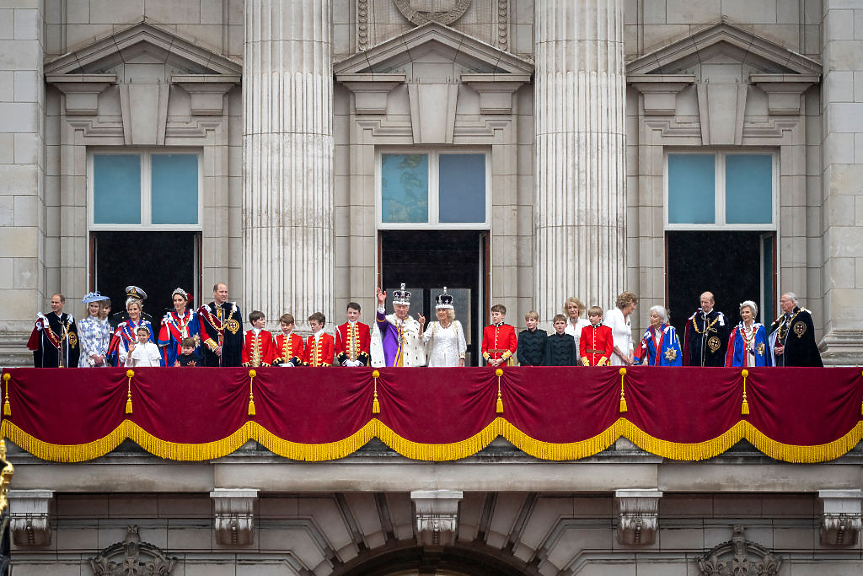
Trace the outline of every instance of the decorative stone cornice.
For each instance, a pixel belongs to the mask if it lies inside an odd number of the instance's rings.
[[[820,528],[820,540],[822,544],[834,546],[856,546],[863,522],[861,518],[861,501],[863,501],[863,491],[858,490],[821,490],[817,493],[823,504],[823,512]]]
[[[734,525],[732,539],[716,546],[706,553],[696,558],[699,573],[704,576],[720,576],[728,574],[735,576],[777,576],[784,557],[775,555],[765,547],[750,541],[746,538],[744,526]]]
[[[53,85],[65,94],[65,110],[67,115],[78,116],[94,116],[98,114],[98,96],[110,85],[118,83],[116,74],[46,74],[46,82]]]
[[[116,543],[104,549],[95,557],[89,560],[95,576],[170,576],[177,561],[176,557],[169,558],[161,549],[152,544],[141,541],[137,525],[130,525],[124,541]]]
[[[417,542],[422,545],[447,546],[455,543],[458,526],[458,511],[459,503],[463,497],[463,491],[441,490],[420,490],[411,492],[411,498],[414,504],[416,519]]]
[[[512,95],[524,84],[530,82],[531,74],[520,74],[466,73],[461,75],[461,81],[480,94],[480,110],[482,114],[512,114]]]
[[[8,497],[10,508],[10,526],[13,542],[18,546],[45,546],[51,543],[51,518],[53,514],[54,492],[50,490],[9,490]]]
[[[617,537],[618,543],[626,545],[649,545],[654,543],[658,524],[658,503],[664,493],[656,489],[623,489],[615,491],[615,496],[619,509],[619,521],[617,529]]]
[[[218,116],[223,114],[224,106],[224,95],[235,86],[241,84],[241,75],[234,75],[191,74],[193,75],[172,75],[171,81],[178,85],[191,95],[191,116]]]
[[[673,116],[676,112],[676,97],[678,92],[695,83],[695,75],[685,74],[629,74],[627,78],[627,83],[644,95],[643,103],[645,115],[656,115]]]
[[[750,82],[768,94],[768,114],[773,115],[799,115],[801,111],[801,95],[806,89],[820,81],[820,74],[750,74]]]
[[[254,540],[254,509],[258,491],[254,489],[224,489],[218,488],[209,494],[214,502],[214,526],[217,542],[224,545],[241,546],[252,544]]]
[[[345,73],[336,75],[336,81],[348,88],[354,94],[356,114],[361,115],[373,114],[382,115],[387,113],[387,96],[392,89],[406,81],[406,74],[398,73]]]

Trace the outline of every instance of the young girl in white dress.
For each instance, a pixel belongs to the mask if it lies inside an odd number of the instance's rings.
[[[447,293],[447,289],[445,286],[442,293],[436,297],[436,312],[438,321],[432,322],[424,328],[422,335],[422,342],[427,346],[428,367],[463,367],[465,362],[466,344],[464,333],[461,323],[456,319],[453,304],[453,297]]]

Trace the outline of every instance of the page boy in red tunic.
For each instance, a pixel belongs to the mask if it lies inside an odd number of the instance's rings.
[[[275,341],[271,333],[265,329],[266,319],[265,315],[261,312],[256,310],[249,315],[249,320],[253,328],[245,333],[242,354],[242,365],[248,367],[270,366],[275,358],[276,354]]]
[[[313,334],[308,337],[305,350],[304,365],[315,367],[325,367],[332,366],[334,362],[334,353],[335,345],[333,336],[329,334],[324,333],[325,315],[320,312],[315,312],[308,319]]]
[[[588,311],[590,325],[583,327],[579,345],[581,361],[584,366],[604,366],[608,364],[610,356],[613,350],[613,333],[610,327],[602,325],[603,310],[598,306],[591,306]]]
[[[273,361],[273,365],[285,367],[293,367],[302,365],[304,356],[304,347],[302,337],[294,333],[295,319],[290,313],[285,313],[279,319],[281,331],[282,333],[276,336],[276,356]]]
[[[499,303],[491,307],[492,324],[484,328],[481,352],[483,357],[489,366],[497,367],[503,364],[512,365],[512,359],[517,349],[517,336],[514,327],[504,323],[507,308]]]
[[[335,349],[336,359],[340,365],[350,367],[369,365],[371,335],[369,326],[358,321],[361,313],[361,306],[355,302],[348,302],[346,310],[347,321],[336,328],[335,343]]]

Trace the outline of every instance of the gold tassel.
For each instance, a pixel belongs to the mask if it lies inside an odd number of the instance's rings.
[[[2,377],[4,381],[5,387],[5,398],[3,406],[3,416],[5,417],[11,415],[11,406],[9,400],[9,382],[12,376],[8,373],[4,373]]]
[[[740,372],[743,378],[743,397],[741,409],[741,415],[749,415],[749,406],[747,401],[746,388],[746,379],[748,376],[748,370],[744,369]]]
[[[498,389],[496,405],[496,414],[502,414],[504,410],[501,392],[501,377],[503,373],[503,369],[497,368],[495,374],[498,380]]]
[[[618,370],[621,377],[621,390],[619,406],[619,412],[623,413],[628,411],[625,397],[624,386],[624,380],[626,372],[626,368],[622,367]]]
[[[378,399],[377,390],[377,380],[380,374],[378,370],[374,370],[372,373],[374,380],[374,391],[372,411],[373,414],[380,414],[380,404]]]
[[[125,414],[132,414],[133,412],[132,400],[131,391],[131,381],[134,374],[133,370],[129,369],[126,373],[128,380],[128,386],[127,399],[125,407]]]
[[[256,415],[254,400],[253,395],[253,381],[256,374],[256,370],[249,370],[250,384],[250,392],[248,410],[248,416],[252,417]]]

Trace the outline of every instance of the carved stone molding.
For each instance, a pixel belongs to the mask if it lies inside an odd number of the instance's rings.
[[[643,102],[645,116],[673,116],[676,112],[676,101],[677,93],[695,83],[695,76],[686,74],[632,74],[627,76],[627,83],[644,95]]]
[[[361,115],[372,114],[385,115],[387,111],[387,96],[392,89],[406,81],[406,74],[394,73],[381,74],[371,73],[367,74],[359,73],[336,74],[336,80],[350,90],[354,95],[356,114]]]
[[[441,490],[420,490],[411,492],[411,498],[415,506],[417,539],[421,545],[449,546],[455,543],[458,525],[458,513],[459,503],[463,497],[463,491]]]
[[[141,541],[137,525],[130,525],[126,536],[123,542],[116,543],[104,549],[95,557],[90,559],[90,563],[96,576],[170,576],[177,561],[176,557],[169,558],[162,550],[154,545]]]
[[[863,501],[863,491],[859,490],[819,490],[819,497],[823,503],[823,512],[820,528],[820,540],[822,544],[834,546],[851,546],[857,544],[863,521],[861,517],[861,501]]]
[[[658,505],[663,493],[655,489],[623,489],[614,491],[619,509],[619,521],[617,529],[617,539],[620,544],[631,545],[649,545],[654,543],[658,524]]]
[[[465,74],[460,75],[462,82],[480,94],[480,110],[482,114],[511,114],[512,108],[513,94],[524,84],[530,81],[530,74]]]
[[[10,508],[10,529],[14,543],[18,546],[45,546],[51,544],[51,518],[53,514],[54,492],[50,490],[9,490],[8,497]]]
[[[439,0],[433,3],[426,0],[394,0],[395,6],[411,23],[418,26],[431,21],[446,25],[450,25],[461,17],[470,6],[472,0]]]
[[[46,82],[53,85],[65,94],[65,111],[68,116],[94,116],[98,114],[98,97],[107,87],[117,82],[116,74],[46,74]]]
[[[734,525],[732,539],[716,546],[706,553],[696,558],[700,574],[704,576],[777,576],[784,557],[775,555],[763,546],[746,539],[744,526]]]
[[[816,74],[750,74],[750,82],[767,93],[768,97],[768,115],[799,115],[801,111],[801,95],[812,85],[819,82],[820,75]]]
[[[258,493],[256,489],[222,489],[216,488],[210,495],[214,502],[214,526],[217,542],[224,545],[241,546],[252,544],[254,540],[254,508]]]
[[[208,75],[199,74],[195,75],[172,75],[172,82],[178,85],[191,95],[191,116],[212,115],[219,116],[223,114],[224,106],[224,95],[236,85],[241,83],[241,75]]]

